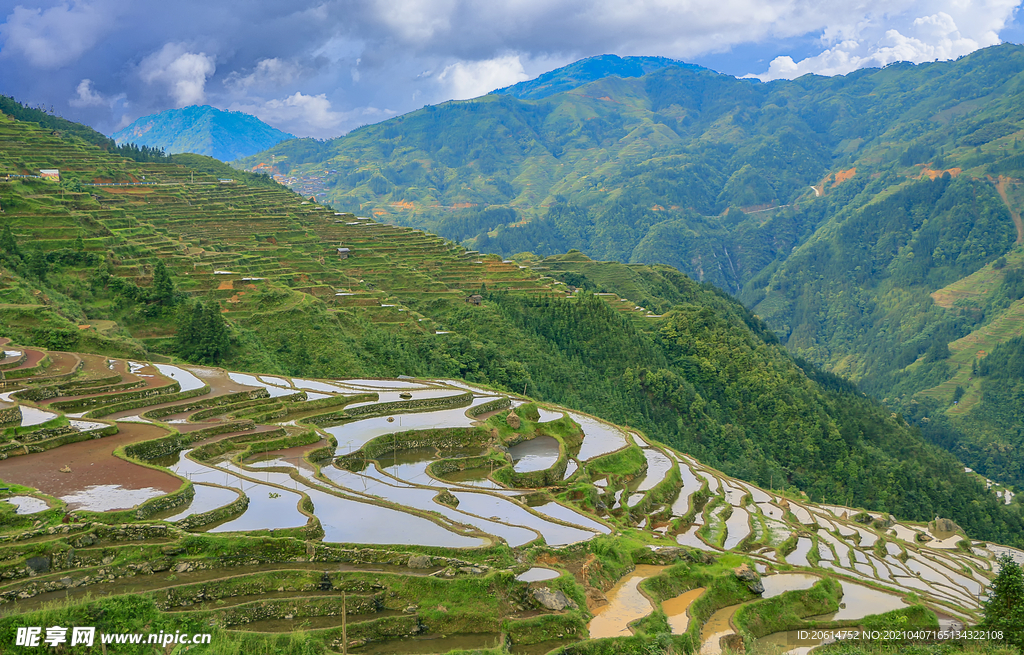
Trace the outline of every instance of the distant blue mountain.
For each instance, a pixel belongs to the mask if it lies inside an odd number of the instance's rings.
[[[125,128],[113,134],[112,138],[119,144],[128,143],[163,148],[168,154],[191,153],[211,156],[222,161],[230,161],[263,151],[282,141],[296,137],[267,125],[254,116],[242,112],[226,111],[209,106],[190,106],[180,109],[169,110],[140,118]]]
[[[623,57],[607,54],[587,58],[545,73],[534,79],[493,91],[493,94],[511,95],[521,99],[540,99],[562,92],[568,91],[605,77],[614,76],[625,78],[641,77],[656,70],[671,67],[685,68],[693,70],[703,70],[703,67],[664,57]]]

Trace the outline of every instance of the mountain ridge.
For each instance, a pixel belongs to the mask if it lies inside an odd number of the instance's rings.
[[[544,73],[533,79],[521,82],[492,91],[491,94],[510,95],[520,99],[542,99],[555,94],[571,90],[600,79],[611,76],[623,78],[640,77],[656,70],[668,67],[679,67],[693,69],[704,69],[697,65],[663,57],[641,56],[631,56],[621,57],[611,54],[605,54],[584,59]]]
[[[132,143],[162,149],[169,154],[190,153],[211,156],[222,161],[230,161],[253,154],[294,136],[267,125],[254,116],[242,112],[221,110],[208,105],[194,106],[168,110],[140,118],[110,136],[119,144]]]

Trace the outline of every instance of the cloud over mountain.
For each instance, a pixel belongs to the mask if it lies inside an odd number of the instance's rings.
[[[448,99],[467,97],[538,75],[547,70],[594,54],[657,55],[693,61],[740,47],[756,55],[743,72],[770,79],[807,73],[834,74],[898,60],[922,61],[955,57],[999,41],[1000,32],[1016,19],[1017,0],[863,0],[854,4],[803,0],[693,0],[683,3],[660,0],[516,0],[499,4],[461,0],[335,0],[283,3],[266,0],[183,1],[172,3],[115,3],[110,0],[68,0],[56,3],[31,2],[0,8],[0,62],[6,67],[0,90],[32,104],[54,105],[54,110],[108,132],[146,114],[199,102],[252,111],[278,127],[304,136],[331,137],[363,123]],[[785,49],[792,39],[810,40],[813,51],[792,52]]]

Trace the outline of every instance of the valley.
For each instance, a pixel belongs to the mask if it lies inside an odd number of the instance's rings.
[[[792,640],[792,630],[903,625],[932,629],[978,624],[1003,556],[1024,557],[1022,512],[898,414],[843,379],[789,353],[770,326],[725,293],[667,266],[595,261],[580,251],[503,259],[426,232],[335,209],[209,158],[104,150],[103,142],[5,115],[0,120],[0,245],[0,634],[4,640],[33,625],[96,625],[100,632],[210,633],[212,654],[444,653],[453,649],[530,654],[709,652]],[[1008,254],[1002,285],[1017,265]],[[59,180],[35,175],[56,168]]]

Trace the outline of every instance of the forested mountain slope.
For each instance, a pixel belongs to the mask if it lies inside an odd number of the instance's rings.
[[[282,170],[298,180],[316,177],[321,197],[334,205],[399,224],[421,226],[477,249],[509,256],[526,251],[543,257],[576,248],[594,259],[666,264],[734,293],[797,354],[850,379],[920,423],[940,444],[974,444],[957,451],[967,464],[1006,482],[1024,483],[1017,471],[989,465],[987,452],[1006,446],[965,416],[975,410],[1005,414],[1003,397],[983,393],[974,363],[1006,340],[1024,334],[1023,185],[1024,47],[1004,43],[953,61],[916,65],[901,63],[829,78],[811,76],[765,84],[672,65],[636,78],[609,76],[535,100],[497,94],[427,108],[325,143],[290,141],[245,162],[252,166],[274,154]],[[550,73],[544,88],[553,88],[560,75],[572,82],[575,74],[566,69]]]
[[[734,292],[774,260],[786,257],[825,217],[804,207],[837,183],[890,171],[898,178],[919,177],[926,166],[942,168],[936,154],[966,170],[993,163],[1013,141],[1024,48],[1005,44],[977,52],[958,61],[918,65],[900,64],[829,78],[813,76],[764,84],[694,67],[668,66],[638,78],[607,76],[568,91],[533,100],[498,94],[430,107],[324,142],[295,139],[242,162],[246,165],[269,164],[273,153],[280,173],[317,179],[323,190],[316,195],[334,206],[398,223],[428,227],[446,237],[506,256],[527,249],[543,256],[576,247],[597,259],[666,263]],[[548,75],[558,73],[573,80],[572,66]]]
[[[948,454],[925,442],[902,418],[852,389],[848,383],[793,359],[761,321],[731,298],[668,267],[609,264],[607,270],[577,272],[576,281],[592,277],[629,288],[658,303],[660,315],[616,294],[570,293],[567,284],[491,256],[483,256],[426,233],[338,213],[257,179],[231,183],[167,162],[140,163],[115,157],[74,138],[4,116],[0,121],[0,168],[14,175],[32,175],[37,168],[60,168],[61,183],[29,177],[0,181],[0,334],[27,345],[132,356],[181,357],[195,362],[224,363],[241,370],[319,377],[398,374],[452,377],[528,393],[634,426],[729,472],[769,486],[802,489],[813,498],[885,510],[916,520],[948,515],[974,536],[1011,543],[1024,541],[1019,505],[1004,506]],[[554,261],[543,264],[557,277],[568,273]]]

